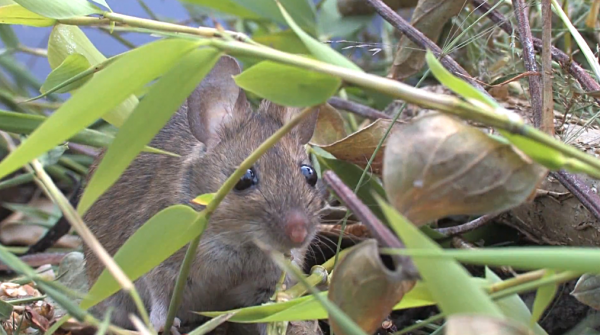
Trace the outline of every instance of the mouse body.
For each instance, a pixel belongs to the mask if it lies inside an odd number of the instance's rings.
[[[221,311],[262,304],[269,301],[282,274],[281,269],[253,241],[257,240],[292,257],[294,262],[301,267],[310,243],[316,235],[320,209],[324,202],[318,187],[320,183],[304,146],[313,135],[318,113],[316,109],[255,163],[238,182],[212,215],[200,241],[177,316],[183,325],[206,321],[194,311]],[[223,56],[152,141],[150,146],[178,154],[180,157],[141,152],[115,184],[97,200],[84,216],[84,221],[110,254],[114,255],[133,233],[158,212],[174,204],[186,204],[199,211],[204,207],[190,202],[199,195],[216,192],[242,161],[300,110],[263,101],[257,111],[253,111],[243,91],[234,83],[233,76],[242,72],[239,65],[233,57]],[[186,248],[183,248],[135,282],[156,330],[164,326],[170,301]],[[120,291],[92,309],[92,313],[101,317],[109,306],[114,307],[112,323],[133,330],[128,314],[138,314],[129,296]],[[84,247],[87,274],[91,286],[105,268],[88,248]],[[266,325],[229,323],[226,334],[266,334]],[[321,334],[316,321],[291,322],[287,334]],[[92,165],[88,181],[103,156],[103,151]],[[288,288],[294,283],[287,277]]]

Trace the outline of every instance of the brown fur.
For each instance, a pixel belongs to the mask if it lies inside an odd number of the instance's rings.
[[[233,83],[229,75],[240,71],[230,57],[223,57],[195,92],[151,142],[151,146],[179,154],[181,157],[141,153],[120,178],[88,211],[83,219],[112,256],[140,226],[161,210],[174,204],[187,204],[199,211],[202,207],[189,202],[198,195],[215,192],[245,158],[279,128],[294,111],[264,101],[257,112],[252,112],[241,89],[238,97],[230,96]],[[269,299],[281,274],[280,270],[251,240],[257,239],[282,252],[292,253],[297,264],[302,265],[307,246],[316,233],[317,213],[323,203],[316,188],[309,186],[300,170],[300,164],[311,164],[303,145],[308,139],[301,134],[313,133],[316,116],[310,117],[260,158],[254,166],[260,181],[255,189],[241,192],[231,191],[211,217],[209,224],[201,239],[177,316],[184,324],[202,321],[193,311],[225,310],[264,303]],[[150,313],[151,320],[157,329],[163,325],[179,269],[185,253],[185,247],[135,282]],[[294,246],[284,234],[283,225],[290,210],[300,210],[310,218],[309,239],[301,246]],[[120,292],[95,307],[94,312],[100,316],[109,305],[114,307],[113,322],[124,327],[132,328],[127,315],[136,311],[129,297]],[[104,268],[89,249],[85,247],[86,269],[91,284],[96,280]],[[232,324],[227,334],[264,334],[266,326]],[[202,122],[195,123],[188,112],[202,114]],[[90,177],[103,155],[102,153],[91,169]],[[288,334],[303,334],[292,327]],[[299,323],[302,328],[311,329],[307,323]]]

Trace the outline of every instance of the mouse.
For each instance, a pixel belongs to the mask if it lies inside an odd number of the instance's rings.
[[[256,244],[255,240],[291,257],[293,263],[302,268],[307,251],[317,232],[320,218],[319,210],[325,205],[321,181],[311,163],[306,146],[313,135],[319,112],[318,106],[249,168],[212,214],[202,235],[184,290],[182,302],[176,316],[180,324],[199,324],[208,320],[194,312],[228,310],[263,304],[270,300],[282,275],[282,269]],[[83,219],[110,255],[114,255],[130,236],[156,213],[172,205],[185,204],[200,212],[205,207],[192,202],[198,195],[216,192],[239,164],[301,109],[283,106],[263,99],[258,108],[253,108],[244,90],[237,86],[233,77],[241,73],[241,66],[234,57],[223,55],[152,140],[149,146],[174,153],[178,156],[141,152],[113,185],[86,212]],[[148,312],[150,320],[156,330],[163,331],[174,286],[186,251],[186,246],[134,282]],[[132,313],[137,315],[137,309],[128,295],[120,291],[90,309],[91,314],[101,317],[111,307],[112,324],[128,329],[134,329],[129,317]],[[301,335],[322,334],[317,321],[290,321],[286,334]],[[225,334],[266,334],[267,325],[228,322]],[[105,268],[88,247],[84,246],[87,276],[91,286]],[[92,177],[104,154],[103,150],[91,166],[86,182]],[[289,276],[284,279],[288,288],[296,282]]]

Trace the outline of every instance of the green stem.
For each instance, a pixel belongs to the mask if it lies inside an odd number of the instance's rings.
[[[261,47],[234,41],[224,41],[216,39],[211,39],[209,44],[230,53],[269,60],[326,74],[340,78],[349,83],[386,94],[395,98],[427,108],[432,109],[473,121],[478,122],[529,138],[554,149],[570,157],[587,163],[600,171],[600,160],[558,140],[528,125],[516,114],[505,109],[496,110],[480,104],[475,105],[450,96],[425,91],[394,80],[310,59],[302,56],[290,54],[266,47]]]

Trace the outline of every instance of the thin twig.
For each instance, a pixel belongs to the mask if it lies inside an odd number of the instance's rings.
[[[470,84],[486,94],[488,93],[481,85],[471,78],[467,71],[463,69],[460,65],[449,56],[444,54],[440,47],[438,46],[426,36],[411,25],[381,0],[367,0],[368,3],[375,9],[377,13],[387,21],[395,28],[401,32],[414,43],[420,47],[431,50],[436,57],[440,59],[440,61],[449,71],[466,79]]]
[[[543,85],[542,102],[542,111],[540,127],[541,130],[551,135],[554,135],[554,107],[552,81],[552,62],[551,49],[552,37],[551,33],[552,25],[552,17],[551,4],[549,0],[544,0],[542,3],[542,20],[543,24],[542,39],[543,43],[542,54],[542,81]]]
[[[381,119],[390,119],[390,117],[382,112],[367,106],[351,101],[347,100],[337,97],[333,97],[328,100],[328,102],[330,105],[338,109],[341,109],[372,120]]]
[[[593,191],[589,186],[576,176],[569,173],[563,170],[550,173],[555,178],[583,204],[596,219],[600,221],[600,196]]]
[[[593,79],[579,64],[570,58],[567,54],[555,47],[551,48],[552,59],[557,62],[573,76],[581,85],[586,91],[600,91],[600,84]],[[491,5],[484,0],[471,0],[479,12],[484,13],[488,12],[488,17],[504,31],[511,36],[514,29],[506,17],[501,13],[496,10],[491,10]],[[537,52],[541,52],[544,43],[540,39],[533,37],[532,39],[533,45]]]
[[[436,229],[438,232],[448,236],[452,236],[462,234],[476,229],[483,226],[491,221],[499,215],[499,214],[489,214],[485,215],[461,225],[450,227],[444,228],[440,228]]]
[[[528,17],[528,7],[525,5],[524,0],[512,0],[514,10],[518,25],[518,30],[523,51],[523,59],[525,67],[527,71],[538,72],[531,32]],[[542,95],[541,78],[537,76],[529,76],[528,78],[531,103],[533,114],[533,121],[536,128],[540,127],[542,120]]]
[[[387,228],[381,222],[356,195],[351,189],[347,187],[339,177],[333,171],[329,170],[323,173],[323,178],[325,182],[339,197],[354,214],[358,217],[361,222],[367,226],[373,235],[383,247],[394,248],[404,248],[404,244]],[[392,256],[396,264],[402,267],[407,278],[419,278],[418,272],[409,257],[399,256]]]

